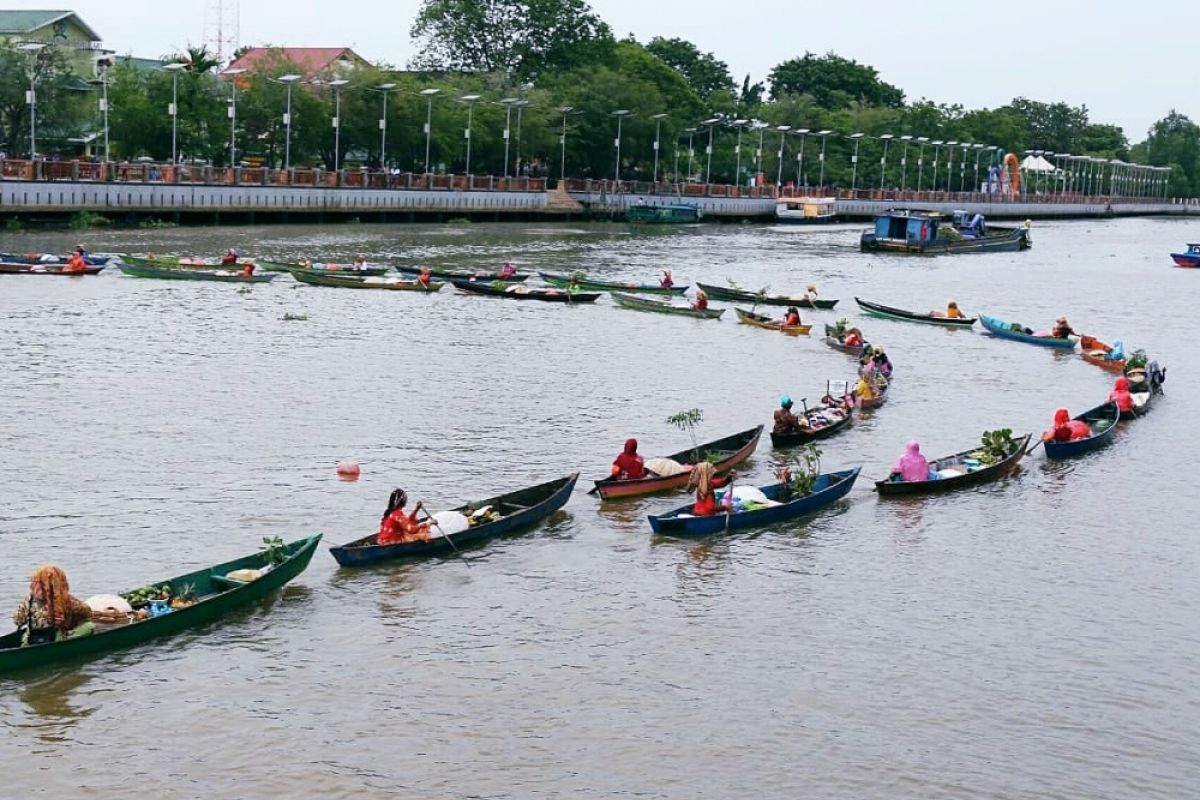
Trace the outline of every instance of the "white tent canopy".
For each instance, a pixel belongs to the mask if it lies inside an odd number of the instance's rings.
[[[1053,164],[1040,155],[1037,156],[1029,155],[1021,162],[1020,167],[1023,171],[1030,172],[1054,172],[1058,170]]]

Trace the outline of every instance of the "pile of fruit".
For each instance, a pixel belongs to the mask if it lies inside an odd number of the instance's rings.
[[[172,597],[172,588],[169,583],[165,583],[160,586],[151,585],[142,587],[121,595],[132,606],[136,608],[147,605],[151,602],[157,600],[170,601]]]

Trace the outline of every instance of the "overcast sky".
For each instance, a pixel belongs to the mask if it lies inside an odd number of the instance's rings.
[[[761,81],[776,63],[805,53],[831,51],[875,66],[885,80],[902,88],[910,99],[925,97],[970,108],[999,106],[1015,96],[1088,106],[1093,121],[1120,124],[1132,142],[1140,141],[1151,124],[1174,108],[1194,118],[1200,117],[1196,70],[1188,57],[1190,33],[1200,27],[1200,2],[1189,0],[1129,2],[1062,0],[1014,0],[1004,3],[801,0],[592,0],[592,5],[620,37],[632,33],[643,42],[656,35],[687,38],[728,63],[739,82],[746,73]],[[296,0],[240,0],[241,43],[307,46],[350,46],[366,58],[403,66],[414,52],[408,31],[420,0],[340,0],[331,3]],[[76,0],[58,7],[73,8],[116,51],[152,58],[204,40],[204,16],[215,0]],[[7,0],[7,8],[47,8],[48,3]]]

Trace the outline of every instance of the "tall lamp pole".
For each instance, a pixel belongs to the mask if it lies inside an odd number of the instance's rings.
[[[653,184],[657,185],[658,172],[660,152],[661,132],[661,126],[662,120],[668,116],[666,113],[659,113],[651,116],[655,121],[656,125],[655,130],[655,137],[653,145],[654,157],[653,176],[652,180]]]
[[[854,140],[855,144],[854,152],[852,156],[852,194],[856,189],[857,168],[859,157],[859,149],[864,133],[859,132],[850,135],[848,138]]]
[[[934,155],[932,165],[932,176],[931,181],[932,191],[937,191],[937,173],[939,164],[940,148],[945,142],[942,140],[936,140],[930,143],[934,146]]]
[[[885,188],[886,171],[887,155],[890,142],[895,136],[890,134],[884,134],[879,137],[883,142],[884,146],[880,162],[881,167],[880,186],[880,192]]]
[[[914,138],[912,135],[901,135],[900,139],[904,144],[901,159],[902,176],[900,190],[905,192],[907,187],[906,181],[907,173],[907,157],[909,146]]]
[[[930,141],[928,137],[917,137],[916,141],[919,143],[918,166],[918,180],[916,188],[917,192],[921,192],[923,174],[924,154],[924,148],[929,141]]]
[[[777,154],[778,165],[776,185],[777,189],[781,186],[784,161],[786,136],[791,127],[787,125],[780,125],[775,128],[780,134],[779,148]]]
[[[481,99],[481,95],[475,94],[468,94],[458,98],[458,102],[468,105],[468,119],[466,128],[464,130],[464,137],[466,145],[465,173],[468,177],[471,176],[471,156],[473,113],[473,105]]]
[[[698,132],[698,127],[690,127],[685,130],[688,134],[688,159],[687,180],[690,181],[693,171],[694,149],[694,135]]]
[[[811,133],[809,128],[802,128],[795,131],[795,134],[800,137],[800,146],[797,153],[797,172],[796,187],[807,186],[806,180],[804,180],[803,167],[804,152],[807,134]]]
[[[35,83],[37,54],[47,45],[32,42],[19,45],[19,49],[30,55],[30,65],[29,70],[30,84],[26,100],[30,108],[30,141],[31,145],[30,156],[31,160],[36,158],[36,90]]]
[[[713,150],[713,136],[714,126],[721,121],[722,117],[713,117],[701,123],[709,127],[709,137],[708,144],[706,149],[707,159],[705,182],[706,186],[711,184],[711,170]]]
[[[731,124],[737,131],[737,141],[735,146],[736,162],[734,181],[734,185],[740,187],[741,144],[744,127],[749,121],[745,119],[735,119]]]
[[[178,165],[177,130],[178,109],[177,100],[177,96],[178,78],[179,72],[187,68],[188,64],[179,62],[164,65],[163,69],[172,73],[172,101],[169,106],[169,114],[172,119],[172,165]]]
[[[820,164],[819,187],[824,189],[824,177],[826,157],[826,148],[828,136],[834,132],[830,129],[826,129],[816,133],[815,135],[821,137],[822,141],[821,150],[819,157]]]
[[[230,122],[230,136],[229,163],[231,168],[236,166],[236,112],[237,90],[237,76],[244,74],[247,70],[243,68],[227,69],[223,74],[230,77],[231,94],[228,115]]]
[[[327,82],[329,86],[333,87],[335,96],[335,109],[334,116],[332,121],[335,133],[335,147],[334,172],[338,172],[340,168],[340,92],[342,87],[350,82],[345,79],[338,79]]]
[[[440,89],[434,88],[429,88],[419,91],[418,95],[427,98],[427,119],[424,127],[424,131],[426,140],[425,157],[425,162],[424,169],[427,177],[430,173],[431,138],[432,122],[432,106],[434,97],[440,93]]]
[[[616,117],[618,122],[615,143],[615,154],[614,181],[619,183],[620,179],[620,160],[621,136],[623,119],[627,116],[633,115],[631,111],[626,109],[619,109],[609,114]]]
[[[381,133],[380,156],[380,170],[386,170],[386,148],[387,126],[387,115],[388,97],[391,91],[396,88],[396,83],[388,83],[380,84],[373,89],[380,92],[382,96],[382,111],[379,123],[379,128]]]
[[[503,133],[505,151],[504,162],[504,177],[507,179],[509,175],[509,162],[511,135],[511,117],[512,107],[519,102],[519,98],[510,97],[499,100],[498,103],[506,107],[505,123]]]
[[[102,96],[99,102],[99,109],[102,115],[104,135],[104,160],[107,162],[111,161],[110,149],[108,101],[108,71],[112,63],[106,58],[97,59],[97,67],[101,76],[98,81],[89,81],[93,83],[100,83],[102,90]]]

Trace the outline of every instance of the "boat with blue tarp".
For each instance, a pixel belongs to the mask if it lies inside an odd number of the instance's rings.
[[[860,242],[862,251],[914,254],[930,254],[1022,251],[1031,247],[1029,223],[1017,228],[989,226],[982,214],[958,211],[949,216],[937,212],[902,209],[893,209],[877,215],[874,229],[863,232]]]

